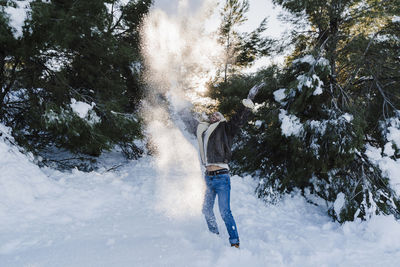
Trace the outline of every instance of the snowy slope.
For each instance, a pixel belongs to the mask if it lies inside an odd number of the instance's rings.
[[[355,222],[341,226],[330,221],[322,209],[307,203],[299,195],[287,196],[278,206],[267,206],[253,195],[256,183],[251,177],[232,176],[232,209],[238,225],[241,242],[241,250],[229,247],[228,237],[218,214],[221,236],[215,236],[208,232],[204,219],[197,209],[186,214],[173,212],[169,213],[160,208],[159,187],[165,184],[165,174],[160,174],[157,161],[150,157],[128,163],[115,172],[100,171],[89,173],[78,172],[63,173],[49,169],[40,169],[17,150],[0,138],[0,266],[245,266],[397,266],[400,255],[400,224],[391,217],[376,217],[367,223]],[[188,177],[175,173],[174,181],[185,181]],[[174,209],[180,210],[181,202],[177,200]],[[8,131],[2,126],[1,131]]]

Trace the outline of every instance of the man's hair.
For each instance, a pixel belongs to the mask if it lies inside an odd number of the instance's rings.
[[[213,113],[209,114],[209,117],[215,114],[216,114],[219,119],[218,121],[224,120],[225,118],[222,113],[218,112],[211,112]]]

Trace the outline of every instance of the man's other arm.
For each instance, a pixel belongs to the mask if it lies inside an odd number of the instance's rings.
[[[243,127],[245,123],[249,120],[250,116],[254,110],[254,105],[253,101],[255,97],[259,91],[265,84],[263,81],[262,83],[255,86],[251,88],[248,94],[247,99],[243,99],[242,104],[243,104],[236,113],[227,124],[228,131],[233,135],[235,135],[241,127]]]

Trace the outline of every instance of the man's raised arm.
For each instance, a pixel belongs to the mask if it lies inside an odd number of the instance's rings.
[[[180,117],[185,125],[187,131],[192,134],[195,135],[196,135],[197,127],[199,123],[199,121],[200,120],[196,119],[195,114],[191,111],[185,109],[184,111],[180,113]]]
[[[236,114],[232,117],[229,123],[232,128],[235,127],[239,128],[243,126],[247,121],[250,115],[254,110],[255,106],[252,100],[254,100],[255,96],[257,95],[259,91],[265,84],[264,82],[261,83],[251,88],[248,94],[247,98],[242,100],[243,107],[238,110]]]

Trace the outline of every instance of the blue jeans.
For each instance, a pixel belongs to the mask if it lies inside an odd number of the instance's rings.
[[[230,205],[230,191],[231,187],[230,182],[230,178],[229,174],[218,174],[220,175],[211,176],[205,175],[206,187],[206,191],[202,210],[206,220],[209,229],[212,233],[219,234],[218,228],[213,210],[213,208],[216,196],[218,195],[218,199],[219,209],[221,216],[226,226],[229,236],[229,240],[231,244],[235,244],[239,243],[239,239],[236,224],[231,212]]]

